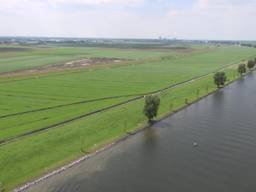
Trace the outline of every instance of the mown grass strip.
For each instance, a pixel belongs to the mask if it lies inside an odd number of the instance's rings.
[[[28,111],[26,111],[10,114],[5,115],[1,116],[0,115],[0,119],[2,119],[15,116],[27,114],[32,113],[43,111],[47,111],[53,109],[65,107],[70,106],[77,105],[81,104],[94,102],[106,100],[112,99],[123,98],[127,97],[138,96],[142,94],[135,94],[133,95],[124,95],[116,96],[106,97],[94,99],[86,100],[70,103],[64,104],[53,106],[42,108],[32,110]]]

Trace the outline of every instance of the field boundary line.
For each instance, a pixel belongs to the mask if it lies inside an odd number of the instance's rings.
[[[78,116],[74,117],[74,118],[63,121],[52,125],[50,125],[46,127],[38,129],[13,137],[4,140],[0,140],[0,146],[5,145],[12,142],[17,140],[18,139],[22,138],[26,136],[33,135],[33,134],[42,132],[52,128],[58,127],[66,124],[83,118],[86,117],[102,112],[106,111],[113,108],[135,101],[144,97],[145,96],[140,96],[136,97],[126,101],[113,105],[100,109],[95,111]]]
[[[59,108],[70,106],[82,104],[94,102],[106,100],[112,99],[116,99],[124,97],[130,97],[144,95],[142,94],[132,94],[130,95],[126,95],[112,96],[100,98],[95,99],[91,99],[79,101],[76,102],[63,104],[42,108],[26,111],[19,112],[10,114],[8,114],[0,116],[0,119],[2,119],[15,116],[22,115],[30,113],[45,111],[54,109]]]

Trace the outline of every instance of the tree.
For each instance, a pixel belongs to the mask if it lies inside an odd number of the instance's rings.
[[[240,64],[238,67],[238,73],[242,76],[245,72],[246,74],[246,65],[244,64]]]
[[[214,82],[217,86],[219,88],[222,86],[224,86],[226,81],[227,81],[227,78],[225,72],[217,72],[216,74],[215,72],[214,78]]]
[[[143,111],[145,115],[148,119],[149,122],[152,122],[152,119],[157,116],[158,111],[160,103],[160,100],[158,96],[152,95],[150,95],[145,97],[145,102],[144,109]]]
[[[255,61],[251,60],[249,60],[247,64],[248,69],[251,70],[255,67]]]

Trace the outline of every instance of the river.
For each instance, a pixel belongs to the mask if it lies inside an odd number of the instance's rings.
[[[152,127],[129,138],[117,145],[56,176],[50,178],[32,187],[27,191],[34,192],[158,192],[256,192],[256,77],[253,73],[249,75],[238,81],[179,112],[157,123]]]

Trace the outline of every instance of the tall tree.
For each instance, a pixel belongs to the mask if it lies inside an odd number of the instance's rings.
[[[215,72],[214,78],[214,82],[217,86],[219,88],[222,86],[224,86],[226,81],[227,81],[227,78],[225,72],[217,72],[216,74]]]
[[[249,60],[247,64],[248,69],[251,70],[255,67],[255,61],[253,60]]]
[[[238,73],[242,76],[245,72],[246,74],[246,65],[244,64],[240,64],[238,67]]]
[[[143,111],[145,115],[148,119],[149,122],[152,123],[152,119],[156,117],[157,117],[158,109],[159,109],[160,101],[159,97],[155,95],[150,95],[145,97],[145,102],[144,109]]]

